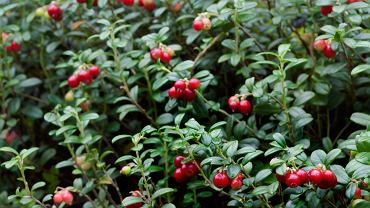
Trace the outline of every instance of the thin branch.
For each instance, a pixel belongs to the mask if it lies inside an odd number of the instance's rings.
[[[206,52],[218,41],[223,34],[224,33],[221,33],[215,37],[210,43],[207,47],[202,50],[195,59],[194,62],[195,65],[203,55],[205,55]]]

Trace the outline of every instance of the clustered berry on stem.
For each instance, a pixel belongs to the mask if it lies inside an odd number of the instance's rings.
[[[172,58],[175,54],[174,50],[171,48],[167,46],[161,44],[161,45],[162,46],[151,49],[150,54],[151,59],[154,61],[160,60],[161,62],[166,64],[170,62]]]
[[[186,163],[183,164],[182,161],[186,158],[183,156],[176,156],[174,160],[174,164],[176,168],[175,172],[174,173],[174,177],[176,181],[176,182],[180,183],[190,179],[195,176],[199,173],[199,165],[197,161],[191,160]]]
[[[195,18],[193,22],[193,29],[197,31],[202,31],[200,30],[206,31],[210,30],[212,26],[212,22],[210,20],[207,16],[206,14],[201,14],[201,15]]]
[[[8,52],[17,52],[21,50],[21,45],[15,41],[13,40],[12,40],[9,45],[5,46],[5,50]],[[9,35],[10,34],[8,34],[4,32],[2,32],[2,41],[4,44],[6,40]]]
[[[245,96],[235,95],[233,96],[231,96],[228,100],[228,104],[230,108],[234,113],[237,108],[242,114],[248,115],[251,113],[252,109],[252,105],[250,101],[245,98]]]
[[[121,3],[127,6],[132,6],[134,4],[134,0],[117,0],[117,2]]]
[[[243,174],[241,173],[238,174],[232,181],[225,170],[220,170],[214,175],[213,179],[213,183],[215,187],[220,188],[225,188],[229,186],[234,190],[238,190],[242,187],[243,183],[242,181],[243,179]]]
[[[86,85],[90,85],[95,77],[97,77],[100,73],[100,68],[97,66],[93,65],[88,70],[82,69],[85,67],[80,67],[82,68],[78,70],[72,75],[68,78],[68,84],[71,88],[75,88],[79,86],[80,82],[82,82],[86,84]]]
[[[56,192],[53,197],[53,201],[55,205],[58,205],[63,202],[68,205],[72,205],[73,201],[73,194],[69,191],[67,189],[63,189],[63,190]]]
[[[50,17],[56,21],[61,21],[63,17],[63,12],[62,10],[57,3],[53,1],[53,2],[50,3],[47,10]]]
[[[80,4],[85,3],[88,1],[86,0],[76,0],[78,4],[79,3]],[[94,0],[93,4],[91,5],[95,6],[98,6],[98,0]]]
[[[334,173],[330,170],[326,170],[322,167],[318,167],[320,168],[315,168],[311,169],[308,173],[302,168],[298,170],[292,169],[288,169],[285,175],[280,175],[277,173],[275,174],[277,179],[280,183],[284,183],[289,187],[294,188],[307,183],[310,182],[314,185],[318,186],[319,188],[324,189],[334,188],[337,184],[337,179]]]
[[[138,0],[138,5],[145,8],[146,10],[150,12],[154,10],[156,6],[155,2],[153,1],[155,0]]]
[[[314,49],[320,52],[322,51],[327,58],[332,58],[336,56],[336,52],[332,49],[330,41],[328,40],[320,39],[322,40],[318,40],[313,43],[313,47],[316,48]]]
[[[322,15],[324,16],[328,16],[331,12],[332,14],[333,9],[333,5],[323,5],[325,6],[321,6],[320,10]],[[363,0],[347,0],[347,3],[350,4],[358,2],[360,2]]]
[[[174,84],[174,86],[169,89],[168,94],[170,98],[181,99],[182,99],[189,102],[194,100],[196,96],[195,90],[199,88],[201,85],[201,83],[199,79],[195,78],[191,78],[190,80],[177,80]]]

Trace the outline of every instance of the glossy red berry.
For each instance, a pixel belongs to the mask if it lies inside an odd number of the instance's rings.
[[[92,77],[97,77],[100,73],[100,68],[99,67],[94,65],[95,66],[92,66],[90,67],[88,72],[89,72]]]
[[[177,168],[174,173],[174,177],[176,181],[176,182],[180,183],[185,181],[187,178],[187,177],[183,175],[181,168]]]
[[[135,203],[137,204],[128,205],[130,206],[125,206],[125,208],[140,208],[142,207],[142,203]],[[137,191],[133,191],[131,194],[131,196],[136,197],[142,198],[140,197],[142,197],[141,194],[140,190],[135,190]]]
[[[275,173],[275,175],[277,179],[280,183],[285,183],[285,175],[281,175],[277,173]]]
[[[75,75],[73,75],[68,78],[68,83],[69,87],[74,88],[78,87],[80,82],[78,77]]]
[[[87,70],[81,70],[80,72],[79,70],[78,76],[78,80],[85,83],[85,84],[89,84],[87,85],[91,84],[92,80],[92,78],[90,74]]]
[[[361,198],[361,189],[357,187],[355,191],[354,198],[358,198],[356,199]]]
[[[120,2],[127,6],[132,6],[134,4],[134,0],[119,0],[119,2]]]
[[[5,48],[7,52],[17,52],[21,50],[21,45],[14,41],[11,41],[10,45],[6,46]]]
[[[199,170],[195,163],[192,161],[189,162],[185,164],[182,164],[181,169],[181,171],[182,175],[189,178],[195,176],[197,173],[198,175]]]
[[[167,52],[162,52],[162,56],[160,58],[161,61],[166,64],[170,62],[172,58],[170,54]]]
[[[240,99],[235,96],[231,96],[228,100],[228,104],[230,108],[233,112],[237,109],[239,108],[239,104],[240,104],[239,100]]]
[[[313,43],[313,46],[316,51],[323,51],[324,48],[328,45],[328,41],[323,39],[319,40],[318,40]]]
[[[177,89],[183,91],[181,90],[185,90],[186,86],[186,85],[185,81],[181,80],[177,80],[174,84],[174,87]]]
[[[193,101],[195,99],[196,95],[195,91],[188,88],[186,88],[183,92],[181,97],[186,101]]]
[[[201,85],[201,83],[199,79],[195,78],[191,78],[189,81],[188,86],[189,88],[194,90],[199,88]]]
[[[333,6],[332,5],[328,5],[326,6],[322,6],[320,9],[320,10],[322,14],[322,15],[327,16],[329,15],[327,14],[330,14],[333,10]]]
[[[199,31],[203,29],[204,25],[201,19],[200,18],[196,18],[193,22],[193,29],[197,31]]]
[[[157,60],[161,58],[162,56],[162,50],[159,48],[153,48],[150,52],[150,56],[152,60]]]
[[[224,171],[217,173],[213,178],[213,183],[215,187],[220,188],[224,188],[230,185],[230,179],[227,174],[226,171]]]
[[[138,4],[139,6],[143,6],[144,5],[143,1],[145,0],[138,0]]]
[[[322,171],[318,169],[314,168],[315,169],[311,169],[308,174],[309,181],[315,185],[321,184],[320,183],[322,180]]]
[[[48,13],[50,17],[57,21],[60,21],[62,19],[62,15],[63,11],[61,9],[56,3],[53,2],[49,4],[48,9]]]
[[[174,160],[174,164],[176,168],[181,168],[182,166],[182,161],[186,158],[183,156],[176,156]]]
[[[98,0],[94,0],[93,4],[92,5],[96,7],[97,5],[98,7]]]
[[[241,113],[246,115],[250,113],[252,110],[252,106],[249,100],[243,100],[241,101],[240,102],[238,108]]]
[[[63,202],[69,205],[72,205],[73,199],[73,195],[70,191],[66,190],[64,190],[60,192]]]
[[[336,52],[332,49],[330,44],[327,44],[325,48],[323,50],[324,55],[328,58],[332,58],[336,56]]]
[[[322,172],[322,179],[320,183],[318,185],[319,188],[323,189],[334,188],[337,184],[337,179],[334,173],[330,170],[326,170]]]
[[[57,205],[61,203],[62,203],[63,200],[61,194],[58,192],[54,194],[53,197],[53,201],[55,205]]]
[[[168,94],[170,98],[180,98],[178,97],[182,96],[182,91],[179,90],[174,87],[172,87],[168,90]]]
[[[231,188],[234,190],[239,190],[242,186],[243,184],[242,179],[241,179],[238,177],[234,178],[231,182]]]
[[[350,4],[358,2],[362,2],[362,0],[347,0],[347,3]]]
[[[86,0],[76,0],[78,4],[79,3],[82,4],[82,3],[86,3]]]
[[[300,185],[301,183],[300,177],[295,173],[287,173],[285,177],[285,181],[286,185],[292,188],[294,188]]]
[[[308,176],[307,172],[303,169],[300,169],[295,172],[295,174],[297,174],[299,176],[301,183],[302,184],[306,183],[310,180],[308,180]]]
[[[155,2],[153,1],[155,0],[143,0],[143,6],[146,10],[150,12],[154,10],[156,6]]]

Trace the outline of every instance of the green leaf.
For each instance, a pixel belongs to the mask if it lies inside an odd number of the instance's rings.
[[[42,83],[42,81],[40,79],[36,78],[31,78],[24,80],[20,82],[19,86],[22,87],[31,87]]]
[[[152,198],[153,199],[157,198],[163,195],[168,193],[173,192],[176,190],[172,188],[163,188],[161,189],[160,189],[153,193]]]
[[[230,144],[229,145],[226,151],[226,155],[229,157],[233,157],[235,154],[237,150],[238,146],[238,141],[232,141],[228,143]]]
[[[325,160],[325,164],[328,165],[332,163],[341,153],[341,150],[339,149],[334,149],[330,151],[326,156]]]
[[[339,183],[343,184],[347,184],[349,183],[351,179],[350,178],[343,167],[339,165],[331,165],[330,168],[335,174],[337,178],[338,182]]]
[[[89,114],[85,114],[81,116],[81,120],[83,121],[94,120],[99,118],[99,115],[96,113],[87,113]]]
[[[312,152],[311,157],[311,161],[314,165],[323,164],[324,164],[326,157],[326,153],[322,150],[316,150]]]
[[[21,158],[24,159],[26,158],[33,153],[39,149],[38,147],[33,147],[29,149],[23,149],[20,153]]]
[[[363,113],[353,113],[350,118],[352,121],[356,123],[366,127],[370,125],[370,115]]]
[[[361,64],[363,65],[359,65],[352,69],[351,74],[351,75],[355,75],[357,74],[365,71],[370,70],[370,65],[368,64]]]
[[[162,125],[171,123],[174,119],[173,115],[169,113],[165,113],[161,115],[156,119],[156,123],[159,125]]]
[[[193,68],[194,64],[194,62],[189,60],[182,62],[176,65],[174,69],[172,70],[175,71],[182,71],[187,70]]]
[[[18,152],[14,149],[10,147],[1,147],[0,149],[0,153],[1,151],[4,152],[10,152],[16,154],[14,155],[18,155]]]
[[[160,208],[176,208],[176,206],[175,205],[171,203],[168,203],[164,205]]]
[[[36,183],[32,186],[31,190],[33,191],[46,185],[46,183],[42,181]]]
[[[273,136],[274,140],[280,145],[280,147],[284,148],[286,147],[286,143],[285,139],[283,135],[279,133],[274,133]]]
[[[131,160],[135,158],[136,157],[134,157],[131,155],[125,155],[123,156],[122,156],[115,161],[116,164],[122,162],[122,161]]]
[[[257,183],[263,180],[268,177],[268,176],[272,174],[272,170],[270,169],[264,169],[260,171],[256,174],[255,178],[255,182]]]
[[[227,176],[228,174],[229,178],[234,178],[239,174],[241,170],[239,165],[235,164],[230,164],[232,165],[227,166],[226,172],[227,170]]]
[[[279,44],[278,51],[278,55],[283,58],[285,55],[290,49],[290,44],[281,44],[280,46]]]
[[[112,143],[114,143],[119,140],[124,139],[130,138],[133,136],[129,135],[117,135],[119,136],[115,136],[112,140]]]

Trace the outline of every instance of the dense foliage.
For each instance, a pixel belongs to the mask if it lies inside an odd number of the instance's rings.
[[[152,207],[370,207],[370,33],[370,2],[366,0],[56,0],[0,0],[0,146],[2,167],[0,173],[0,207],[125,207],[129,208]]]

